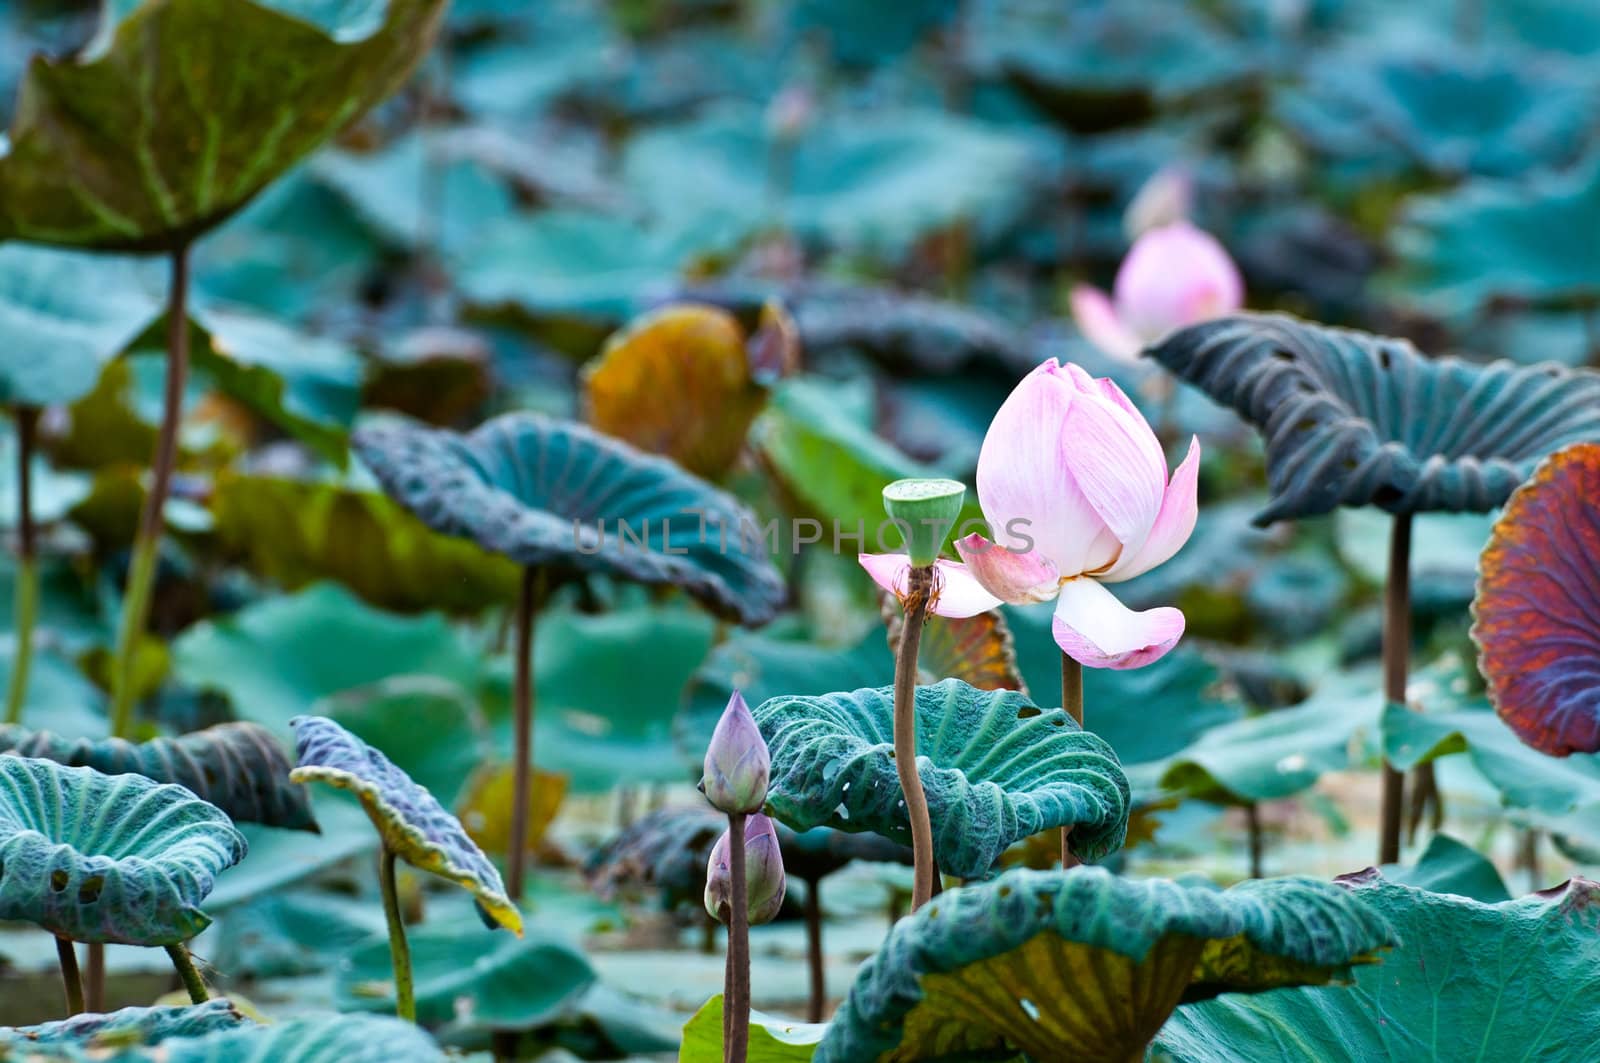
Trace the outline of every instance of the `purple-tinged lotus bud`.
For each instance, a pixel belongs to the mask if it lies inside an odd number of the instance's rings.
[[[771,921],[779,913],[786,891],[786,880],[779,843],[773,822],[766,816],[758,813],[750,816],[746,823],[746,894],[749,925],[758,925]],[[708,862],[704,900],[707,912],[724,925],[729,922],[732,891],[730,863],[731,837],[725,830],[714,847]]]
[[[770,779],[770,755],[765,742],[741,693],[735,691],[717,725],[707,749],[700,788],[714,807],[727,814],[758,813],[765,803]]]

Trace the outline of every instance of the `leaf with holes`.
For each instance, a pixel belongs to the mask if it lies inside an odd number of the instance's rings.
[[[326,717],[302,716],[291,722],[295,730],[298,764],[290,778],[297,783],[316,781],[356,794],[389,850],[416,868],[442,876],[470,891],[477,900],[480,914],[491,929],[501,925],[521,935],[523,919],[506,894],[499,872],[468,835],[458,819],[386,757]]]
[[[138,774],[158,782],[177,784],[224,811],[236,822],[253,822],[286,829],[317,831],[317,825],[305,789],[289,782],[290,765],[282,748],[268,730],[250,722],[221,724],[175,738],[161,737],[137,744],[116,737],[97,740],[69,738],[46,731],[35,731],[16,725],[0,725],[0,752],[50,760],[67,766],[92,768],[107,775]]]
[[[106,775],[89,768],[70,768],[45,760],[0,754],[0,918],[27,921],[74,941],[149,946],[176,944],[194,936],[212,922],[199,907],[211,891],[217,875],[245,857],[246,842],[222,811],[180,786],[158,783],[139,775]]]
[[[1158,361],[1255,425],[1265,438],[1271,501],[1256,523],[1326,514],[1339,506],[1375,505],[1396,515],[1430,511],[1487,511],[1500,506],[1546,454],[1578,441],[1600,440],[1600,374],[1551,365],[1477,364],[1451,358],[1425,358],[1407,341],[1307,323],[1284,315],[1241,314],[1189,327],[1167,337],[1148,351]]]
[[[754,625],[770,620],[784,597],[781,575],[746,534],[755,518],[735,499],[664,458],[644,453],[582,425],[529,414],[508,414],[489,421],[467,435],[412,426],[375,426],[356,433],[355,447],[389,494],[438,532],[467,538],[518,563],[605,574],[642,583],[678,585],[719,615]]]
[[[274,0],[187,0],[109,6],[97,37],[82,55],[57,60],[35,57],[22,80],[7,149],[0,157],[0,237],[103,249],[165,250],[179,247],[226,218],[277,176],[400,86],[430,42],[445,8],[444,0],[391,0],[385,5]]]
[[[1371,869],[1339,880],[1394,928],[1401,944],[1381,965],[1357,970],[1352,988],[1296,988],[1256,998],[1224,997],[1180,1008],[1156,1040],[1156,1048],[1178,1063],[1230,1063],[1239,1059],[1349,1060],[1388,1059],[1436,1063],[1464,1059],[1574,1060],[1591,1057],[1600,1015],[1600,885],[1579,878],[1554,889],[1495,904],[1393,884]]]
[[[946,873],[972,879],[986,875],[1002,851],[1017,840],[1047,829],[1070,826],[1072,851],[1085,860],[1099,859],[1122,845],[1129,811],[1130,789],[1113,751],[1101,738],[1082,730],[1062,709],[1041,709],[1015,690],[985,691],[952,679],[917,689],[915,707],[919,770],[926,792],[938,866]],[[771,752],[773,770],[767,808],[795,831],[825,825],[848,831],[873,831],[903,843],[909,839],[909,826],[893,755],[893,690],[887,687],[809,697],[779,696],[760,704],[754,715]]]
[[[966,618],[951,618],[927,615],[918,656],[919,683],[930,684],[945,678],[955,678],[981,689],[1007,689],[1028,693],[1018,669],[1013,640],[1004,616],[997,609]],[[885,621],[888,646],[892,654],[899,642],[904,623],[904,612],[895,597],[879,590],[880,609]]]
[[[1488,679],[1490,698],[1501,718],[1527,744],[1552,756],[1600,752],[1600,444],[1578,444],[1552,455],[1512,497],[1499,518],[1481,558],[1472,635],[1479,648],[1479,667]]]
[[[815,1063],[989,1057],[1021,1052],[1034,1059],[1136,1059],[1177,1005],[1185,1001],[1341,980],[1397,941],[1388,922],[1353,891],[1309,878],[1250,880],[1225,891],[1207,882],[1123,879],[1099,867],[1067,871],[1011,871],[990,882],[946,892],[894,926],[875,956],[866,962],[818,1048]]]

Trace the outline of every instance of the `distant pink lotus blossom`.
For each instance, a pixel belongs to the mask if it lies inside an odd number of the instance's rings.
[[[1062,650],[1085,666],[1123,669],[1139,667],[1159,659],[1177,643],[1186,625],[1182,612],[1169,606],[1133,613],[1103,586],[1138,576],[1172,557],[1192,534],[1197,515],[1198,440],[1192,440],[1186,457],[1169,481],[1165,453],[1150,426],[1113,381],[1091,378],[1082,368],[1051,359],[1035,369],[1015,388],[991,422],[978,459],[977,490],[984,517],[998,543],[974,533],[955,542],[966,565],[962,573],[998,599],[1015,604],[1056,600],[1053,633]]]
[[[1135,359],[1142,348],[1172,330],[1236,311],[1243,305],[1243,281],[1234,263],[1216,238],[1185,221],[1177,221],[1148,230],[1136,240],[1118,270],[1112,296],[1089,285],[1076,285],[1069,296],[1074,320],[1085,337],[1109,355],[1127,361]]]

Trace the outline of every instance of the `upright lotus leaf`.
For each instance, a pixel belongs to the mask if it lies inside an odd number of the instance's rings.
[[[106,775],[87,767],[71,768],[46,760],[0,754],[0,918],[32,922],[64,938],[82,942],[147,946],[176,945],[193,937],[212,922],[200,908],[220,872],[244,859],[247,843],[222,811],[180,786],[159,783],[136,774]]]
[[[1482,555],[1472,635],[1479,648],[1479,666],[1489,682],[1489,696],[1500,716],[1524,742],[1551,756],[1600,752],[1600,444],[1577,444],[1550,456],[1508,502]]]
[[[668,456],[696,475],[716,479],[728,471],[740,454],[748,428],[765,400],[765,391],[755,383],[745,335],[737,320],[725,311],[706,305],[678,304],[647,314],[610,338],[597,360],[584,367],[583,382],[587,420],[600,430],[650,452]]]
[[[983,691],[953,679],[917,688],[915,706],[919,773],[926,791],[938,868],[965,879],[985,877],[1001,852],[1015,841],[1048,829],[1070,826],[1072,851],[1085,861],[1103,857],[1123,844],[1129,810],[1130,788],[1113,751],[1101,738],[1080,728],[1063,709],[1041,709],[1015,690]],[[779,696],[764,702],[754,714],[773,757],[768,809],[795,831],[825,825],[848,831],[873,831],[904,844],[911,835],[893,755],[893,689],[889,687],[811,697]]]
[[[161,1045],[160,1063],[323,1063],[445,1063],[446,1055],[428,1034],[412,1023],[388,1017],[343,1014],[290,1019],[267,1026],[253,1026],[217,1032],[201,1037],[170,1040]]]
[[[250,1024],[251,1020],[226,998],[215,998],[200,1004],[180,1006],[129,1007],[105,1014],[89,1013],[31,1026],[0,1028],[0,1059],[7,1048],[17,1049],[37,1045],[79,1045],[91,1050],[115,1046],[154,1045],[170,1039],[198,1037]]]
[[[996,609],[970,617],[952,618],[929,615],[924,624],[918,656],[918,683],[934,683],[943,678],[956,678],[981,689],[1008,689],[1028,693],[1018,668],[1013,638],[1003,614]],[[904,623],[904,612],[893,596],[879,590],[880,611],[885,621],[888,646],[891,653],[898,644]]]
[[[291,721],[296,735],[298,765],[290,775],[296,783],[318,781],[356,794],[389,850],[413,866],[456,882],[474,895],[486,925],[506,927],[521,936],[523,922],[517,908],[506,895],[499,872],[468,835],[458,819],[385,757],[336,723],[323,717],[303,716]]]
[[[747,533],[756,521],[736,500],[665,459],[644,453],[582,425],[529,414],[509,414],[493,419],[467,435],[413,426],[376,426],[356,432],[355,447],[389,494],[437,531],[470,539],[525,566],[550,565],[617,576],[636,582],[679,585],[720,615],[755,625],[771,619],[785,593],[779,573]]]
[[[93,740],[85,738],[72,739],[47,731],[35,731],[16,725],[0,725],[0,752],[50,760],[67,766],[91,768],[106,775],[138,774],[158,782],[178,784],[223,811],[236,822],[253,822],[286,829],[317,831],[317,826],[305,788],[289,782],[290,765],[281,746],[266,728],[247,722],[225,723],[174,738],[160,737],[139,744],[115,737]]]
[[[102,249],[169,250],[185,244],[238,209],[264,186],[399,86],[430,42],[445,8],[444,0],[389,0],[383,5],[241,0],[152,0],[144,3],[110,5],[96,41],[82,57],[33,59],[21,84],[7,150],[0,157],[0,237]]]
[[[1433,510],[1486,511],[1500,506],[1546,454],[1574,442],[1600,439],[1600,374],[1551,365],[1520,366],[1505,362],[1481,365],[1452,358],[1426,359],[1407,341],[1307,323],[1285,315],[1239,314],[1176,331],[1148,351],[1158,361],[1255,425],[1265,437],[1271,501],[1256,523],[1326,514],[1341,505],[1373,505],[1399,515]]]
[[[747,1063],[811,1063],[818,1043],[829,1029],[827,1023],[798,1023],[751,1011]],[[724,1059],[723,1030],[723,995],[717,994],[705,1003],[684,1025],[678,1063],[720,1063]]]
[[[1370,869],[1338,880],[1395,928],[1401,943],[1380,965],[1357,970],[1352,988],[1297,988],[1253,998],[1227,996],[1180,1008],[1156,1039],[1157,1057],[1183,1063],[1232,1063],[1240,1059],[1331,1060],[1402,1060],[1432,1063],[1460,1060],[1577,1060],[1592,1056],[1600,1008],[1600,885],[1580,878],[1550,890],[1495,904],[1394,884]]]
[[[894,926],[876,955],[866,962],[818,1048],[814,1063],[856,1063],[964,1058],[1002,1058],[1019,1051],[1036,1060],[1140,1058],[1146,1045],[1180,1002],[1341,980],[1398,940],[1385,918],[1348,889],[1308,878],[1250,880],[1225,891],[1207,882],[1123,879],[1097,867],[1067,871],[1013,870],[990,882],[949,891]]]
[[[1498,870],[1492,861],[1481,853],[1444,833],[1435,833],[1416,863],[1411,867],[1391,865],[1381,869],[1384,876],[1392,882],[1435,893],[1451,893],[1490,904],[1511,900],[1511,896]]]

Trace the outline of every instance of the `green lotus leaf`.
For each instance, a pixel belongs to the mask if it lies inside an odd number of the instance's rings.
[[[1600,885],[1579,878],[1551,890],[1495,904],[1393,884],[1371,869],[1342,879],[1356,896],[1393,925],[1401,944],[1380,966],[1357,970],[1352,988],[1297,988],[1254,998],[1226,997],[1180,1008],[1155,1041],[1157,1050],[1178,1063],[1230,1063],[1242,1059],[1280,1059],[1296,1063],[1335,1059],[1454,1060],[1567,1060],[1591,1055],[1600,1009]]]
[[[829,1024],[794,1022],[752,1011],[750,1015],[747,1063],[809,1063]],[[723,996],[719,993],[706,1002],[684,1026],[678,1063],[717,1063],[724,1059],[723,1032]]]
[[[457,818],[381,753],[326,717],[302,716],[291,722],[295,730],[298,764],[290,778],[297,783],[316,781],[356,794],[388,848],[413,866],[453,881],[472,893],[487,926],[504,926],[521,936],[523,919],[506,893],[499,872],[468,835]]]
[[[23,1027],[0,1028],[0,1058],[7,1058],[3,1051],[38,1045],[68,1044],[88,1048],[135,1045],[154,1045],[169,1039],[197,1037],[250,1024],[250,1020],[227,998],[215,998],[200,1004],[185,1006],[130,1007],[104,1014],[84,1013],[61,1020]]]
[[[218,478],[211,502],[217,535],[226,550],[242,559],[250,569],[290,591],[327,578],[341,583],[374,606],[408,613],[440,608],[450,613],[476,615],[494,604],[515,602],[519,580],[516,565],[464,540],[437,534],[385,495],[334,484],[228,473]]]
[[[1397,939],[1388,922],[1353,891],[1309,878],[1250,880],[1225,891],[1207,882],[1126,879],[1086,866],[1068,872],[1015,870],[986,883],[949,890],[894,926],[876,955],[865,964],[818,1048],[815,1063],[998,1057],[1017,1050],[1037,1059],[1135,1059],[1179,1003],[1227,993],[1248,993],[1346,979],[1352,966],[1371,962]]]
[[[86,767],[68,768],[51,761],[0,754],[0,918],[27,921],[74,941],[150,946],[176,944],[190,939],[212,922],[200,908],[220,872],[240,861],[246,853],[246,841],[223,812],[180,786],[159,783],[139,775],[106,775]]]
[[[455,807],[467,781],[486,759],[485,725],[482,712],[473,698],[457,684],[431,676],[400,676],[329,696],[319,704],[325,715],[365,742],[383,752],[395,766],[438,797],[448,807]]]
[[[1001,852],[1015,841],[1048,829],[1071,825],[1070,843],[1080,859],[1097,860],[1118,848],[1124,840],[1130,801],[1129,785],[1109,744],[1082,729],[1061,709],[1040,709],[1017,691],[984,691],[952,679],[917,689],[915,707],[919,770],[926,793],[939,869],[968,879],[985,877]],[[771,750],[773,772],[767,808],[795,831],[824,825],[847,831],[872,831],[903,843],[910,835],[893,754],[893,691],[887,687],[813,697],[780,695],[761,704],[753,714]]]
[[[0,237],[104,249],[156,250],[179,247],[232,214],[264,186],[399,86],[429,44],[446,5],[440,0],[387,0],[380,22],[373,3],[257,3],[252,0],[157,0],[109,7],[98,38],[83,56],[57,60],[35,57],[23,80],[6,153],[0,155]]]
[[[1451,893],[1489,904],[1510,900],[1511,896],[1498,870],[1490,860],[1476,850],[1443,833],[1435,833],[1415,865],[1408,867],[1387,865],[1381,870],[1388,881],[1434,893]]]
[[[1426,359],[1407,341],[1307,323],[1285,315],[1240,314],[1179,330],[1148,350],[1159,362],[1256,426],[1265,439],[1271,503],[1255,520],[1260,524],[1327,513],[1339,506],[1374,505],[1397,515],[1436,510],[1483,512],[1499,507],[1545,455],[1575,441],[1600,440],[1600,374],[1548,365],[1525,367],[1506,362],[1481,365],[1450,358]]]
[[[72,739],[53,733],[0,723],[0,752],[50,760],[67,766],[88,767],[107,775],[138,774],[158,782],[177,784],[225,812],[235,822],[253,822],[286,829],[317,831],[317,825],[305,789],[289,782],[290,765],[282,748],[268,730],[250,722],[221,724],[175,738],[161,737],[137,744],[120,738]]]
[[[522,565],[554,565],[646,583],[678,585],[720,615],[753,625],[771,619],[785,595],[780,575],[747,533],[756,519],[736,500],[663,458],[645,454],[582,425],[528,414],[507,414],[486,423],[468,435],[410,426],[376,426],[357,431],[355,447],[390,495],[437,531],[467,538]]]
[[[315,887],[280,889],[225,913],[217,928],[217,940],[208,944],[208,958],[216,969],[227,971],[230,978],[249,980],[322,973],[328,969],[330,955],[340,954],[385,930],[385,917],[369,896],[348,896]],[[362,815],[360,829],[370,837],[370,825]],[[252,861],[260,855],[252,849]]]
[[[430,1024],[454,1020],[497,1029],[528,1029],[548,1024],[568,1014],[579,997],[596,982],[596,975],[581,951],[558,932],[534,923],[523,938],[500,935],[485,943],[481,927],[458,919],[425,924],[408,932],[419,1021]],[[334,992],[339,1010],[393,1010],[392,962],[387,939],[377,935],[346,954],[340,964]]]
[[[448,1058],[429,1035],[414,1024],[390,1017],[355,1015],[330,1015],[292,1019],[267,1026],[254,1026],[164,1042],[159,1063],[319,1063],[443,1063]]]

